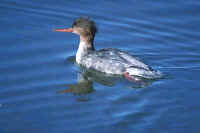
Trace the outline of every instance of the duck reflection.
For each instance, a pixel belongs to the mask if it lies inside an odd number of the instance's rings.
[[[77,79],[77,83],[71,84],[67,84],[67,89],[60,91],[58,92],[61,93],[71,93],[80,95],[83,94],[88,94],[93,92],[94,90],[93,83],[94,81],[103,85],[108,86],[113,86],[115,81],[116,81],[116,77],[112,77],[106,76],[101,73],[96,72],[92,71],[89,71],[85,69],[82,69],[82,71],[78,73]]]
[[[59,91],[59,93],[71,93],[77,95],[85,95],[94,92],[95,89],[94,88],[93,83],[95,82],[100,84],[106,86],[110,87],[113,86],[118,83],[122,83],[122,86],[123,84],[125,88],[138,88],[145,87],[149,85],[151,85],[152,81],[141,80],[136,79],[135,82],[130,82],[126,80],[122,77],[117,76],[109,75],[99,72],[91,70],[88,70],[84,68],[81,68],[81,72],[78,73],[77,79],[77,83],[69,84],[67,84],[67,89]]]
[[[58,92],[61,93],[70,93],[68,92],[75,94],[86,94],[90,93],[94,91],[93,85],[93,81],[90,81],[87,76],[83,73],[78,73],[78,76],[77,83],[71,84],[67,84],[67,86],[68,88],[64,90]]]
[[[94,92],[95,88],[94,90],[93,82],[98,83],[105,86],[111,87],[115,85],[116,84],[121,84],[118,86],[122,86],[125,88],[134,89],[139,88],[143,88],[148,86],[151,85],[154,80],[151,80],[143,79],[139,77],[135,77],[135,80],[133,80],[129,81],[122,76],[114,75],[107,74],[93,70],[88,69],[84,67],[80,66],[75,63],[75,58],[76,57],[72,56],[67,59],[68,64],[69,63],[72,63],[76,67],[80,68],[80,72],[77,73],[77,83],[69,84],[67,84],[67,89],[59,91],[58,93],[71,93],[75,95],[86,95],[90,93]]]

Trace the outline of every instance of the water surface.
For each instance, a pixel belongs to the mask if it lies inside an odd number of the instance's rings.
[[[151,0],[147,1],[143,0],[137,1],[132,0],[124,1],[119,0],[115,1],[110,0],[104,1],[91,1],[87,0],[83,1],[63,0],[57,1],[27,0],[2,0],[0,4],[0,31],[1,35],[0,46],[0,130],[1,133],[25,133],[29,132],[46,133],[53,133],[57,132],[62,133],[70,132],[77,133],[100,133],[104,132],[109,133],[130,133],[134,132],[139,133],[145,133],[149,132],[158,133],[180,133],[197,132],[200,130],[199,125],[200,121],[199,116],[200,105],[198,101],[200,90],[199,76],[200,72],[200,42],[199,37],[200,30],[199,26],[200,20],[200,2],[196,0],[185,1],[177,0],[156,1]],[[141,84],[134,84],[122,78],[102,78],[95,74],[87,73],[86,82],[82,84],[77,83],[85,77],[80,69],[73,61],[79,42],[79,37],[69,33],[56,33],[51,31],[56,28],[71,27],[73,20],[80,16],[88,16],[95,20],[99,28],[99,32],[95,39],[96,49],[112,47],[121,49],[129,52],[151,66],[155,69],[159,70],[165,74],[164,78],[158,80],[145,82]],[[92,82],[87,81],[87,77],[92,77]]]

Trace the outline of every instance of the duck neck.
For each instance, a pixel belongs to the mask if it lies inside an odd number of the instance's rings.
[[[76,54],[76,62],[79,64],[81,64],[81,61],[84,56],[91,52],[95,50],[94,47],[93,43],[93,39],[88,39],[84,37],[80,36],[80,41],[77,53]]]

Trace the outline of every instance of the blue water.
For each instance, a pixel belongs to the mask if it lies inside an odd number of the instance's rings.
[[[137,0],[120,1],[106,0],[108,1],[70,0],[50,1],[34,0],[1,0],[0,7],[0,62],[0,133],[7,133],[112,133],[197,133],[200,129],[199,125],[200,121],[200,105],[199,101],[200,87],[199,79],[200,71],[200,2],[197,0],[190,0],[186,1],[178,0],[167,0],[163,1],[145,0],[135,1]],[[52,31],[57,28],[71,27],[73,20],[80,16],[87,16],[96,21],[99,31],[95,39],[96,49],[112,47],[121,49],[129,52],[154,68],[164,73],[164,77],[161,79],[139,83],[132,83],[122,78],[108,78],[103,75],[89,72],[82,73],[81,68],[74,63],[74,58],[79,42],[79,37],[73,34],[67,33],[57,33]],[[91,81],[85,81],[83,85],[78,82],[84,77],[91,78]]]

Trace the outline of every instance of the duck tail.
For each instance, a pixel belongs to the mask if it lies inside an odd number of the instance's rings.
[[[132,67],[128,67],[130,68],[127,68],[125,73],[124,76],[127,77],[128,75],[129,79],[131,77],[138,77],[146,79],[155,79],[160,78],[162,77],[162,73],[160,71],[156,71],[152,69],[153,70],[148,69],[150,70],[142,69],[140,69]]]

